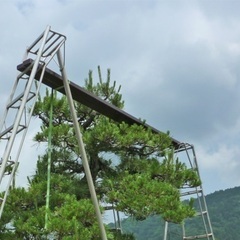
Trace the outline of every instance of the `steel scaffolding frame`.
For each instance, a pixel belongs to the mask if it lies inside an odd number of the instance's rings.
[[[89,188],[101,232],[102,239],[107,239],[104,227],[102,221],[98,203],[84,147],[73,103],[73,100],[77,101],[110,118],[118,122],[125,122],[129,124],[138,124],[150,129],[155,133],[160,133],[160,131],[140,120],[95,96],[67,79],[65,67],[65,45],[66,37],[59,33],[52,31],[49,25],[46,29],[26,50],[23,61],[17,68],[21,72],[17,77],[8,101],[0,126],[0,138],[5,144],[0,171],[0,187],[2,187],[2,182],[6,169],[11,162],[12,166],[7,184],[4,186],[5,190],[4,198],[1,200],[0,217],[1,218],[11,183],[18,164],[21,151],[28,129],[35,104],[42,84],[46,85],[66,95],[69,103],[76,133],[85,171],[87,177]],[[199,205],[199,214],[202,218],[205,231],[206,232],[192,236],[186,236],[185,226],[183,224],[183,240],[204,238],[209,240],[214,238],[212,228],[202,187],[202,185],[194,189],[190,189],[186,187],[181,190],[182,197],[189,196],[195,194],[197,197]],[[195,151],[193,145],[182,143],[171,137],[174,149],[176,154],[185,152],[191,168],[195,170],[200,178]],[[62,75],[60,75],[48,68],[49,63],[53,61],[55,56],[57,57],[57,64]],[[168,235],[168,223],[166,222],[165,227],[164,240],[166,240]],[[13,146],[16,146],[16,139],[19,140],[17,148],[13,153]]]
[[[215,240],[211,223],[209,215],[206,201],[202,185],[202,183],[196,187],[192,187],[187,184],[183,186],[180,192],[182,200],[189,200],[189,198],[196,198],[196,204],[195,208],[197,212],[195,218],[197,222],[201,222],[202,226],[202,229],[198,229],[198,233],[190,234],[186,226],[189,219],[185,220],[182,225],[182,239],[185,240],[204,239],[211,240]],[[175,155],[181,159],[181,161],[184,161],[187,166],[196,172],[197,176],[201,179],[194,146],[190,144],[186,143],[181,143],[175,150]],[[168,223],[165,221],[164,240],[168,240]]]

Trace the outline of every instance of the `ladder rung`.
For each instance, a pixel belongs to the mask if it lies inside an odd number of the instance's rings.
[[[11,108],[11,107],[23,97],[24,93],[21,94],[15,98],[12,102],[7,105],[7,109]],[[27,100],[28,101],[30,101],[35,95],[35,93],[34,92],[30,92],[29,95],[30,95]],[[17,108],[19,107],[14,107]]]
[[[11,107],[18,101],[23,97],[24,93],[21,94],[15,98],[12,102],[7,105],[7,109],[9,109]]]
[[[201,239],[211,237],[213,236],[212,233],[208,233],[210,234],[197,235],[195,236],[183,237],[184,240],[188,240]]]
[[[0,133],[0,139],[7,139],[10,137],[7,137],[3,138],[4,134],[5,136],[6,134],[11,132],[13,128],[14,125],[12,125],[10,126],[4,130],[4,131]],[[22,130],[26,128],[26,126],[24,125],[19,125],[19,130],[18,128],[17,133],[21,132]]]
[[[182,192],[181,195],[181,196],[185,196],[193,194],[196,194],[202,192],[202,189],[196,189],[198,190],[194,190],[186,192]]]
[[[104,206],[104,208],[103,206],[104,210],[114,210],[115,209],[114,206]]]
[[[10,175],[12,173],[13,167],[15,163],[16,162],[11,161],[10,164],[6,165],[5,170],[4,176],[5,175]],[[9,171],[6,171],[7,170]]]
[[[208,213],[207,212],[207,211],[203,211],[201,212],[197,212],[197,214],[195,215],[200,216]]]
[[[10,126],[4,130],[4,131],[0,133],[0,138],[1,138],[8,133],[12,131],[13,127],[13,125]]]

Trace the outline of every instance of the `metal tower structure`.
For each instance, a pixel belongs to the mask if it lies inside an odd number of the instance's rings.
[[[196,187],[192,187],[186,184],[180,191],[181,197],[183,201],[187,201],[191,198],[195,198],[195,203],[196,217],[189,219],[185,219],[182,225],[182,239],[185,240],[204,239],[211,240],[215,240],[211,223],[209,215],[206,201],[202,185]],[[188,167],[194,170],[200,179],[201,179],[198,166],[197,159],[195,151],[194,146],[187,143],[181,143],[175,150],[175,155],[180,159],[186,163]],[[194,232],[188,227],[193,219],[197,225],[202,227],[198,228],[197,232]],[[168,224],[166,221],[165,223],[164,240],[168,240]]]
[[[0,153],[2,157],[0,163],[0,189],[5,193],[3,199],[0,199],[0,219],[3,212],[10,186],[14,178],[14,174],[18,165],[21,151],[28,129],[35,104],[42,84],[46,85],[66,95],[68,100],[73,120],[79,146],[91,196],[93,202],[101,233],[102,240],[107,239],[93,183],[78,123],[73,103],[73,100],[77,101],[110,118],[118,122],[125,122],[129,124],[138,124],[150,129],[155,133],[160,133],[160,131],[150,126],[136,118],[99,98],[72,82],[68,81],[65,66],[65,45],[66,37],[60,33],[54,32],[49,25],[46,29],[26,50],[23,61],[17,68],[20,72],[16,79],[5,109],[0,126],[0,141],[6,145]],[[213,233],[205,199],[202,188],[202,186],[191,190],[187,185],[181,192],[183,197],[196,194],[199,205],[199,215],[203,221],[204,230],[202,233],[189,236],[185,226],[183,226],[183,240],[198,239],[214,239]],[[186,158],[189,163],[189,167],[194,169],[200,177],[194,147],[188,144],[183,144],[172,137],[172,144],[175,149],[176,154],[186,153]],[[60,75],[48,68],[48,64],[55,61],[60,72]],[[165,229],[164,240],[167,240],[168,226],[166,222]],[[4,179],[9,178],[5,183],[2,178],[7,175]]]

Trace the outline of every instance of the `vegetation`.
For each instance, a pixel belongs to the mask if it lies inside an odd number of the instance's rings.
[[[223,190],[215,192],[206,196],[206,199],[213,229],[214,234],[216,239],[227,240],[233,240],[240,239],[240,231],[239,227],[240,223],[240,187],[236,187],[231,189]],[[143,221],[137,221],[131,218],[124,219],[121,224],[124,233],[133,233],[136,240],[146,240],[144,239],[154,240],[163,239],[164,229],[164,222],[161,217],[156,215],[150,217]],[[181,226],[176,224],[170,224],[169,226],[168,239],[175,240],[181,239],[182,233]],[[194,218],[187,222],[186,223],[186,227],[190,228],[191,232],[199,232],[200,229],[202,229],[202,224]]]
[[[125,123],[117,123],[75,101],[75,106],[89,161],[90,168],[98,197],[100,202],[113,205],[127,215],[142,220],[151,215],[160,214],[168,221],[179,223],[184,219],[194,215],[192,202],[184,203],[180,201],[179,189],[184,185],[197,186],[200,182],[196,172],[190,169],[173,156],[170,136],[166,133],[156,134],[142,126],[134,125],[129,126]],[[48,155],[47,149],[44,155],[39,157],[35,175],[29,178],[29,184],[27,188],[13,188],[9,195],[0,226],[0,239],[88,239],[99,239],[100,235],[89,193],[86,179],[75,135],[66,97],[60,96],[55,92],[53,98],[47,89],[45,98],[39,98],[34,111],[34,116],[40,119],[42,123],[40,132],[36,134],[35,141],[41,143],[48,142],[50,114],[49,110],[52,103],[53,105],[51,161],[51,190],[47,224],[45,223]],[[99,82],[94,85],[91,70],[85,82],[85,88],[89,91],[119,108],[123,108],[124,102],[115,82],[111,85],[110,78],[110,73],[108,69],[107,80],[103,81],[99,67]],[[131,235],[117,235],[115,239],[132,239]],[[114,234],[107,229],[108,239],[114,239]]]

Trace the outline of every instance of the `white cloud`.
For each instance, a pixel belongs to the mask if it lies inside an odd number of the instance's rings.
[[[232,187],[240,185],[240,178],[239,174],[240,164],[240,150],[238,146],[229,146],[222,144],[211,151],[206,151],[206,149],[198,146],[198,153],[199,163],[201,167],[202,174],[205,178],[210,181],[205,183],[209,191],[213,192],[217,185],[219,183],[226,188]],[[209,176],[205,176],[204,173],[206,170],[209,174]],[[213,185],[211,188],[211,183]]]

